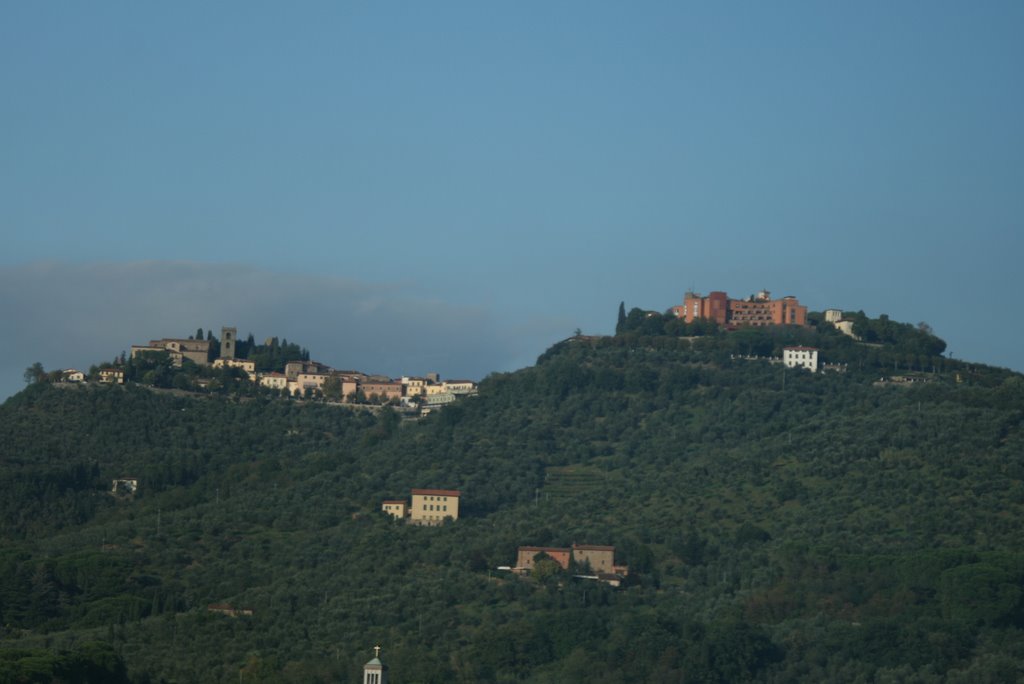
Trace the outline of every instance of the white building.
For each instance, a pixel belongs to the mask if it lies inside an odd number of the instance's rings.
[[[85,375],[83,372],[76,369],[67,369],[62,371],[61,372],[61,382],[69,383],[70,382],[85,382]]]
[[[221,357],[213,361],[213,368],[218,369],[225,367],[232,368],[241,368],[247,375],[250,381],[255,381],[257,376],[255,368],[255,362],[250,360],[231,358],[227,358]]]
[[[787,368],[802,367],[812,372],[816,372],[818,368],[818,349],[810,347],[795,346],[783,348],[783,363]]]

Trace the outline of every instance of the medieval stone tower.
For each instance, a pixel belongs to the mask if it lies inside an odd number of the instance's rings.
[[[220,358],[227,359],[231,359],[235,358],[237,332],[235,327],[222,327],[222,333],[220,343]]]

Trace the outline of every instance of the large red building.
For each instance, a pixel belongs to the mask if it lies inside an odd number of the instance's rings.
[[[706,297],[694,292],[687,292],[682,306],[673,307],[674,314],[689,323],[699,319],[713,320],[720,325],[728,327],[782,325],[806,325],[807,307],[801,305],[795,297],[789,296],[773,300],[769,292],[764,290],[744,300],[730,299],[725,292],[717,291],[712,292]]]

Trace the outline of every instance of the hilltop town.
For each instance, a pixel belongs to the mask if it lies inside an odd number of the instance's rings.
[[[307,350],[277,338],[269,338],[261,345],[256,344],[251,335],[240,341],[235,327],[222,327],[219,340],[210,330],[204,336],[202,328],[186,338],[163,338],[131,345],[129,354],[122,354],[113,361],[94,366],[87,372],[72,368],[46,373],[38,363],[26,370],[25,379],[30,382],[126,384],[134,383],[156,387],[206,393],[261,394],[272,397],[325,400],[329,402],[364,405],[389,405],[425,414],[477,392],[477,382],[464,379],[442,380],[437,372],[429,372],[421,376],[406,375],[396,378],[354,370],[340,370],[311,359]]]
[[[624,303],[620,305],[616,330],[616,336],[673,337],[692,341],[724,333],[727,342],[720,348],[730,351],[732,359],[768,362],[811,372],[846,372],[851,361],[856,360],[860,368],[877,367],[905,373],[881,378],[880,382],[920,381],[913,373],[933,375],[947,368],[958,367],[952,360],[942,356],[947,344],[924,321],[915,325],[893,321],[884,314],[875,319],[862,312],[830,308],[820,312],[809,311],[793,294],[774,299],[768,290],[762,290],[745,298],[733,298],[723,291],[713,291],[706,295],[687,290],[681,304],[671,306],[664,313],[634,307],[627,315]]]

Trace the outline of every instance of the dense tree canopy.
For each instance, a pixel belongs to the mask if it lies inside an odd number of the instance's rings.
[[[612,338],[574,338],[549,349],[533,368],[488,376],[476,396],[419,419],[253,396],[185,396],[146,387],[32,384],[0,408],[0,630],[0,681],[32,681],[30,671],[58,679],[75,667],[100,667],[110,681],[353,681],[378,641],[396,682],[871,681],[1013,681],[1024,672],[1024,531],[1024,378],[1007,371],[960,363],[911,363],[922,382],[901,386],[875,384],[884,364],[877,348],[823,330],[669,331],[663,326],[648,335],[634,327]],[[520,579],[495,569],[514,562],[518,545],[568,546],[573,543],[611,544],[631,575],[619,590],[550,569]],[[405,497],[413,486],[462,490],[460,520],[437,528],[407,527],[380,512],[381,500]],[[846,372],[812,374],[753,359],[805,338],[848,365]],[[135,494],[111,493],[114,478],[138,478]],[[233,618],[207,609],[224,602],[253,612]],[[628,314],[641,327],[658,316]],[[161,372],[158,359],[136,373]]]

